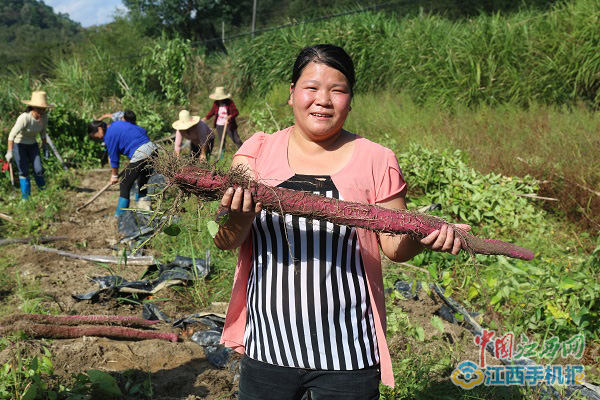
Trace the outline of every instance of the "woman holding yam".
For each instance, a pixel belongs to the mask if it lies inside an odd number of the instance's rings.
[[[221,200],[221,207],[229,212],[229,216],[216,235],[215,242],[220,249],[240,249],[233,290],[222,341],[225,345],[243,353],[239,390],[239,399],[299,399],[309,390],[313,399],[343,398],[348,399],[379,399],[379,381],[393,387],[393,376],[390,357],[385,338],[385,304],[379,247],[392,261],[407,261],[426,248],[458,254],[461,245],[451,226],[446,225],[420,240],[404,235],[380,234],[322,221],[264,212],[260,203],[254,203],[248,190],[229,188]],[[355,75],[352,60],[343,49],[332,45],[317,45],[302,49],[295,63],[291,80],[289,104],[294,111],[295,125],[271,135],[258,133],[244,143],[234,157],[233,164],[245,166],[253,178],[268,185],[319,193],[325,196],[405,210],[406,185],[394,153],[386,148],[343,129],[351,104]]]

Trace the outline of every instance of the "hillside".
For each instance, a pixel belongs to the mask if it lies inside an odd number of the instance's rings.
[[[67,15],[55,12],[52,8],[37,0],[3,0],[0,4],[0,57],[3,61],[0,65],[0,73],[12,69],[36,73],[43,72],[44,64],[51,51],[73,39],[81,30],[81,25],[69,19]]]

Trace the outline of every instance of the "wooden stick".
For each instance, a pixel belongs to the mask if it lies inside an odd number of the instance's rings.
[[[72,258],[88,261],[104,263],[118,264],[124,261],[123,257],[105,256],[92,255],[86,256],[59,250],[37,245],[33,245],[35,250],[48,252]],[[153,265],[157,263],[153,256],[128,256],[126,259],[126,263],[130,265]]]
[[[18,224],[20,224],[16,221],[10,216],[6,214],[2,213],[0,213],[0,219],[3,219],[12,223]]]
[[[50,136],[47,133],[46,138],[47,142],[50,147],[55,155],[62,165],[66,172],[67,171],[68,173],[69,170],[61,156],[58,152]]]
[[[156,140],[153,141],[155,144],[163,142],[174,139],[176,135],[177,134],[172,134],[172,135]]]
[[[9,170],[11,183],[14,188],[15,183],[14,179],[14,175],[13,171],[12,162],[10,162],[9,165]]]
[[[220,143],[218,158],[219,159],[220,159],[222,150],[224,144],[225,138],[226,132],[227,134],[228,121],[227,119],[223,128],[222,135]]]
[[[81,206],[76,209],[76,212],[78,212],[82,209],[86,207],[94,201],[112,185],[110,182],[109,183],[99,190],[85,203]]]
[[[103,172],[107,172],[111,171],[111,168],[95,168],[97,169],[92,169],[85,171],[89,173]]]
[[[518,193],[517,196],[543,200],[554,201],[559,201],[558,199],[554,198],[544,197],[533,194],[522,194]]]
[[[31,243],[29,242],[46,243],[64,240],[70,240],[71,238],[63,236],[50,236],[46,237],[42,237],[36,238],[31,237],[27,238],[10,238],[0,239],[0,246],[18,243]]]
[[[76,212],[78,212],[82,209],[86,207],[94,201],[112,185],[110,182],[109,183],[99,190],[84,204],[76,209]],[[120,179],[124,173],[125,170],[122,170],[118,175]]]

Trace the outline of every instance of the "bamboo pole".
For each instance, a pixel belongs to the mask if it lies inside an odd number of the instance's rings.
[[[88,255],[82,255],[37,245],[33,245],[35,250],[58,254],[59,255],[71,258],[94,262],[105,263],[119,264],[123,262],[129,265],[143,265],[143,266],[156,264],[156,259],[152,256],[134,256],[120,257],[110,256]]]
[[[29,242],[46,243],[64,240],[70,240],[70,237],[60,236],[41,236],[43,237],[35,238],[31,237],[25,238],[10,238],[0,239],[0,246],[19,243],[31,243]]]

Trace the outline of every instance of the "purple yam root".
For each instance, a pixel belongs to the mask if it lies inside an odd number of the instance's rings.
[[[0,326],[0,334],[4,335],[11,332],[22,331],[28,335],[37,338],[51,338],[56,339],[79,338],[85,336],[94,336],[111,338],[116,339],[131,339],[135,340],[156,339],[169,340],[173,342],[178,342],[178,335],[171,333],[148,331],[130,328],[109,326],[101,326],[83,327],[52,325],[38,324],[22,321],[11,326]]]
[[[422,238],[439,229],[444,225],[452,225],[443,219],[410,211],[392,210],[378,206],[329,198],[310,193],[269,186],[250,179],[239,169],[232,169],[226,174],[195,166],[186,166],[170,177],[171,183],[187,193],[195,195],[204,200],[220,200],[227,188],[240,186],[251,191],[254,201],[261,202],[266,211],[293,215],[322,220],[337,224],[355,227],[377,232],[397,234],[410,234]],[[461,248],[469,252],[490,255],[501,255],[524,260],[530,260],[535,256],[533,251],[508,243],[496,240],[479,238],[455,226],[454,229],[461,241]]]
[[[85,316],[81,315],[67,316],[59,316],[39,314],[14,314],[0,320],[0,325],[10,325],[19,321],[29,321],[37,323],[42,323],[58,325],[115,325],[135,327],[145,327],[153,325],[161,321],[151,321],[142,319],[137,317],[125,316]]]

